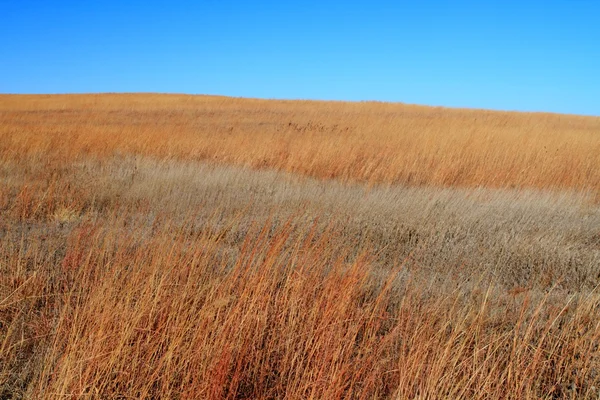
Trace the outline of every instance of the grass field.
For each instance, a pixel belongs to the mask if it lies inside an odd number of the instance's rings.
[[[339,399],[597,399],[600,395],[600,138],[600,118],[538,113],[534,114],[434,108],[399,104],[253,100],[203,96],[139,94],[0,96],[0,398]]]

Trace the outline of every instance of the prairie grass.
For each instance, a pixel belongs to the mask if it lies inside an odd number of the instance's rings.
[[[206,161],[288,171],[315,177],[371,183],[447,186],[525,187],[588,190],[600,191],[600,118],[537,113],[516,113],[436,108],[398,104],[289,101],[275,101],[204,96],[134,94],[128,95],[98,95],[24,96],[0,95],[0,133],[3,138],[1,151],[14,157],[53,158],[72,160],[84,155],[88,157],[109,157],[114,154]]]
[[[571,116],[435,109],[406,105],[267,101],[210,97],[146,95],[87,95],[83,96],[0,96],[0,398],[51,398],[363,399],[516,399],[596,398],[600,397],[600,208],[598,204],[598,119]],[[468,136],[477,152],[463,159],[459,144]],[[542,156],[542,148],[559,145],[555,165]],[[307,126],[303,129],[276,130],[288,121]],[[287,159],[277,155],[287,145]],[[435,162],[419,164],[429,156]],[[405,179],[412,170],[417,178]]]

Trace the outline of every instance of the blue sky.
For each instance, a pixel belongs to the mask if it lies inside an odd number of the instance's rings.
[[[192,1],[94,1],[0,0],[0,93],[139,92],[174,92],[270,98],[291,98],[394,101],[445,106],[557,112],[600,115],[600,0],[501,1],[305,1],[301,2],[269,1],[246,2],[222,0]]]

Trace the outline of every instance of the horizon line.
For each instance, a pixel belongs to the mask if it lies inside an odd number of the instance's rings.
[[[365,103],[397,105],[451,110],[474,111],[482,111],[498,113],[540,114],[585,117],[600,118],[600,114],[583,114],[551,111],[490,108],[459,106],[454,106],[412,103],[399,101],[368,99],[353,100],[347,99],[300,98],[288,97],[256,97],[203,93],[167,92],[142,91],[138,92],[116,92],[109,91],[105,92],[63,92],[41,93],[0,93],[0,97],[5,96],[77,96],[128,95],[144,95],[177,96],[214,97],[245,100],[272,101],[293,102],[352,103],[356,104]]]

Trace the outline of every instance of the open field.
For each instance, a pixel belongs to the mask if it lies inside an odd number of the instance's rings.
[[[600,392],[600,129],[600,118],[431,108],[396,104],[271,101],[198,96],[138,95],[4,96],[0,96],[0,398],[218,398],[511,399],[599,398]]]
[[[47,159],[71,160],[83,157],[110,157],[115,154],[135,154],[153,157],[213,162],[282,170],[320,178],[334,178],[338,180],[417,185],[557,188],[598,190],[600,179],[600,117],[584,117],[547,114],[524,114],[469,110],[457,110],[395,104],[256,100],[201,96],[163,95],[131,95],[0,96],[2,153],[20,159],[26,156]]]

